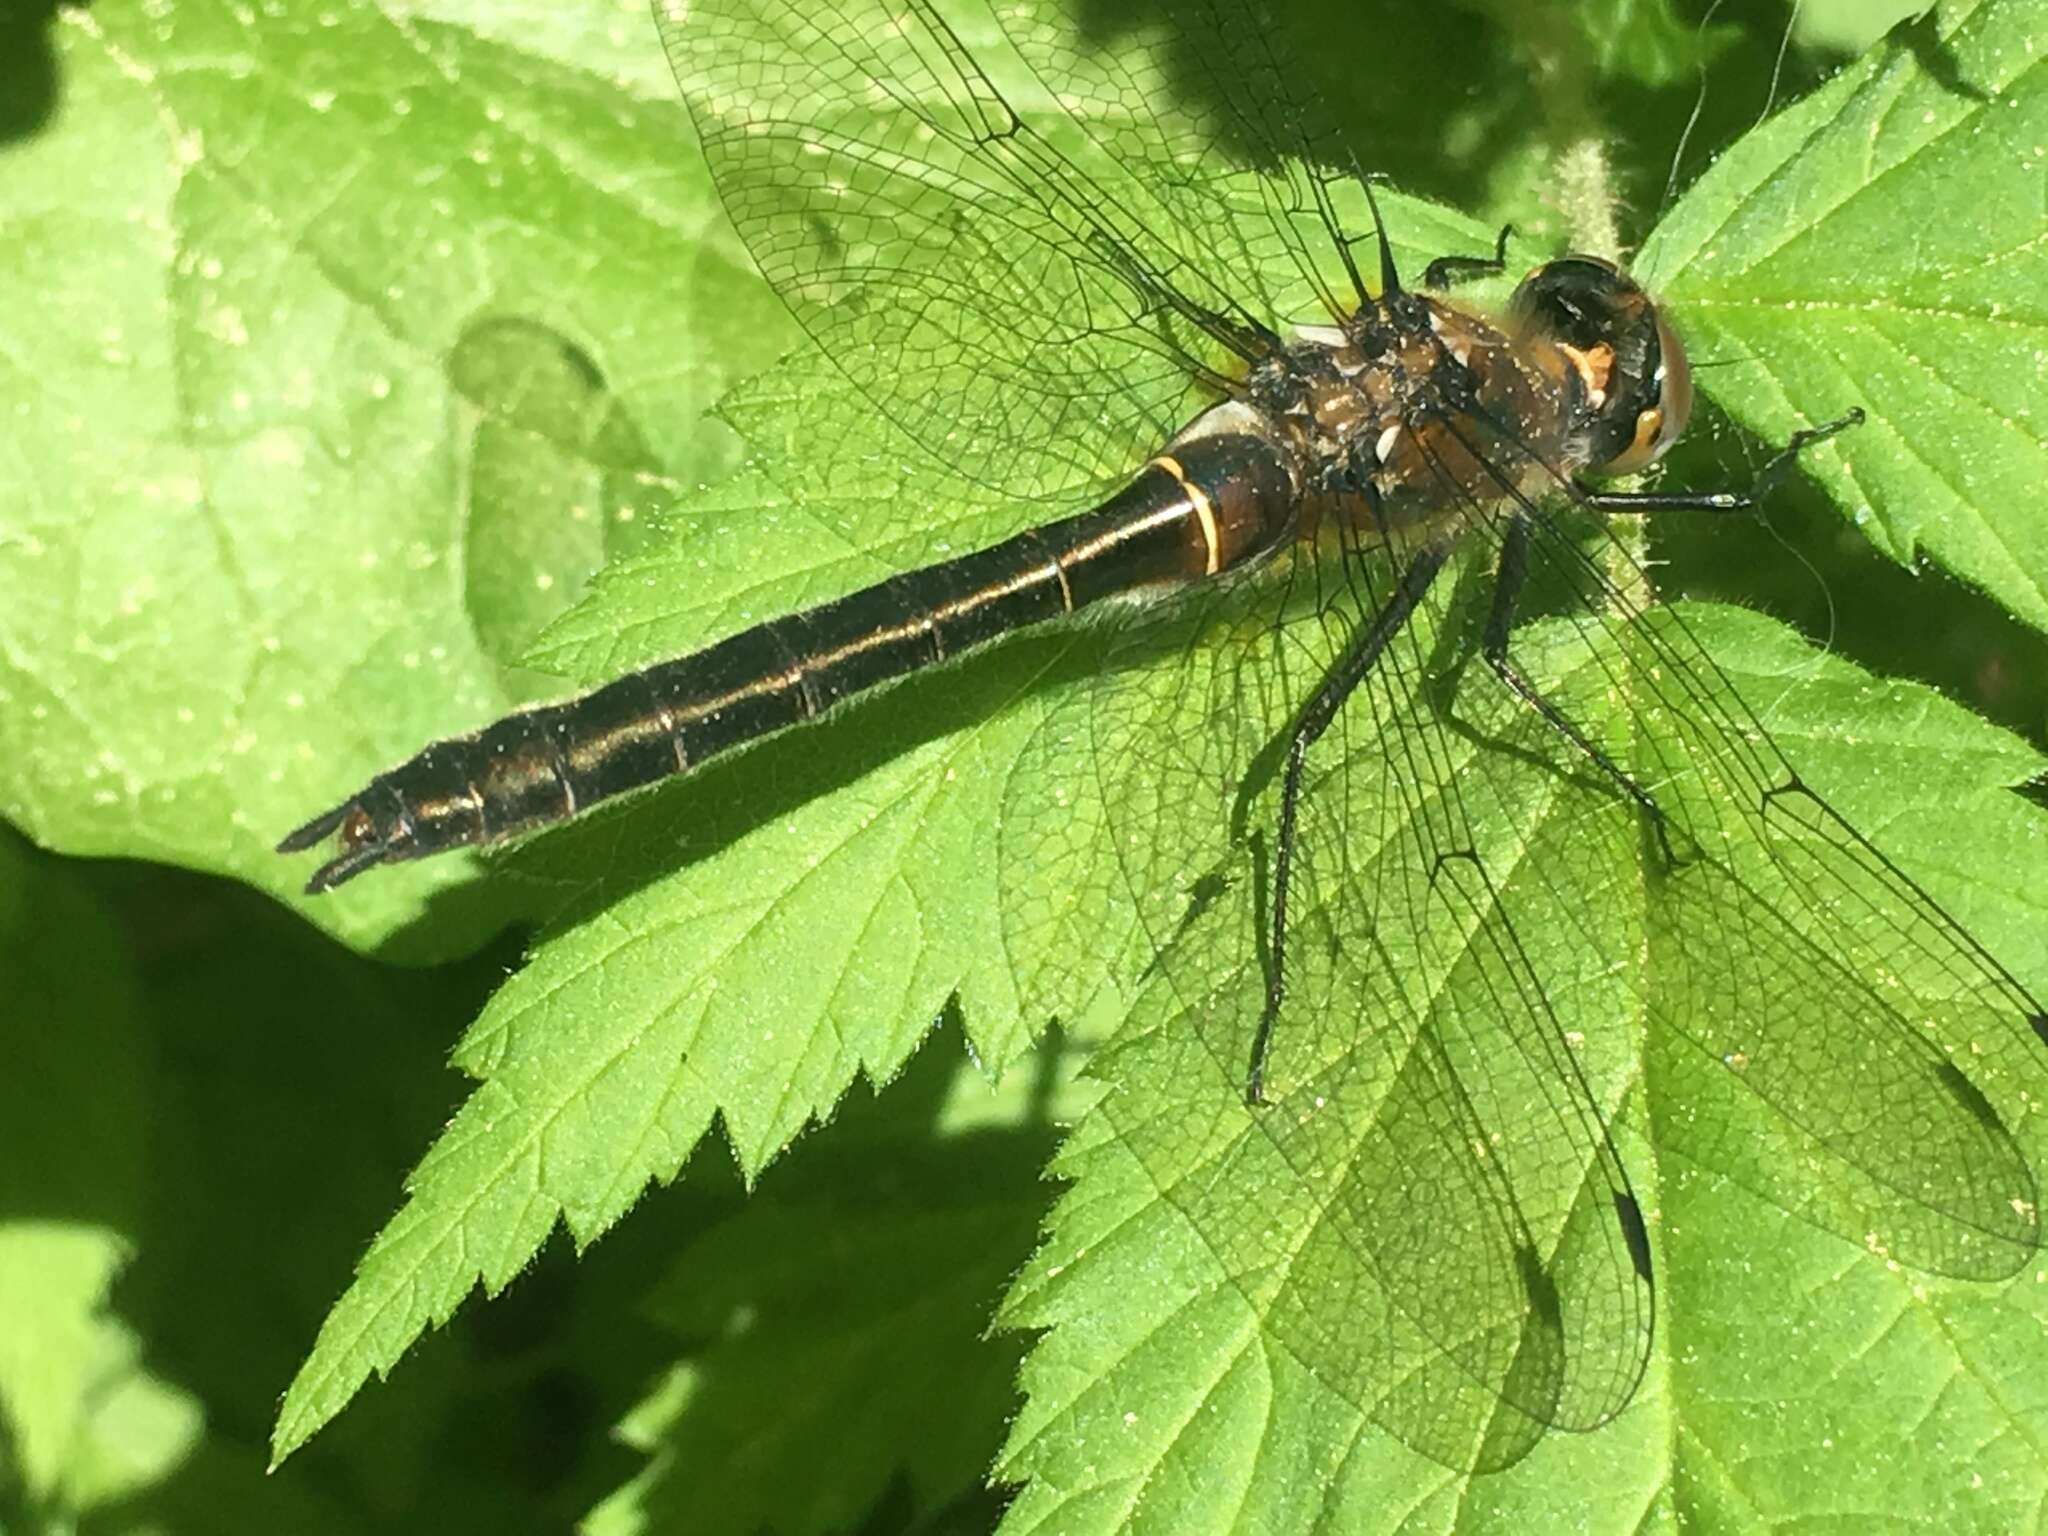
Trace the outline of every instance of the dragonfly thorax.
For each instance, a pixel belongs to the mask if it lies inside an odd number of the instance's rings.
[[[1507,496],[1542,494],[1554,469],[1577,469],[1571,363],[1546,337],[1522,342],[1493,322],[1429,295],[1401,295],[1401,304],[1358,314],[1342,327],[1300,327],[1293,343],[1252,369],[1238,411],[1251,413],[1297,464],[1297,479],[1322,505],[1307,525],[1326,524],[1332,514],[1363,532],[1427,524],[1454,524],[1477,508]]]

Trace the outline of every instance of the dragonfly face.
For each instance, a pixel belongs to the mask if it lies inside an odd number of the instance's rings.
[[[1681,344],[1661,312],[1639,285],[1613,264],[1596,257],[1576,255],[1545,263],[1526,276],[1509,303],[1510,315],[1528,341],[1556,346],[1572,364],[1574,435],[1580,445],[1576,456],[1589,472],[1611,477],[1636,473],[1652,464],[1677,441],[1689,418],[1692,401],[1690,373]]]
[[[1546,1428],[1593,1429],[1627,1405],[1648,1362],[1655,1300],[1647,1222],[1608,1127],[1622,1089],[1600,1094],[1552,1000],[1581,952],[1638,965],[1641,985],[1602,1021],[1619,1032],[1644,1020],[1825,1168],[1834,1227],[1919,1267],[1976,1278],[2012,1274],[2039,1246],[2034,1175],[2010,1132],[1952,1064],[1994,1039],[2037,1053],[2048,1015],[1965,931],[1830,808],[1784,758],[1683,614],[1645,606],[1650,580],[1597,515],[1749,507],[1754,492],[1607,492],[1580,483],[1652,463],[1684,428],[1691,388],[1680,344],[1642,288],[1609,263],[1581,255],[1538,266],[1499,319],[1401,283],[1375,209],[1378,281],[1364,280],[1338,206],[1354,175],[1250,5],[1214,0],[1182,42],[1222,98],[1215,123],[1261,140],[1272,165],[1247,231],[1219,224],[1249,173],[1190,154],[1191,125],[1171,108],[1072,124],[1130,174],[1116,193],[1015,113],[930,0],[836,0],[816,6],[681,0],[659,6],[667,47],[728,210],[767,278],[896,443],[1019,514],[1022,531],[419,752],[285,838],[287,852],[340,838],[309,887],[321,891],[380,864],[506,837],[703,763],[1014,632],[1119,600],[1118,660],[1068,697],[1048,738],[1083,743],[1103,831],[1083,857],[1042,830],[1093,826],[1062,798],[997,830],[1014,866],[1080,869],[1076,906],[1148,943],[1140,1039],[1184,1052],[1188,1100],[1119,1127],[1131,1146],[1196,1120],[1263,1182],[1240,1193],[1208,1167],[1158,1183],[1306,1374],[1431,1456],[1462,1467],[1512,1461]],[[1493,582],[1470,673],[1513,750],[1481,750],[1462,694],[1446,706],[1429,625],[1439,577],[1462,552]],[[1151,83],[1006,6],[999,20],[1055,101],[1157,102]],[[1557,699],[1517,661],[1516,597],[1537,578],[1598,698]],[[1553,884],[1639,902],[1633,933],[1597,933]],[[1541,844],[1529,818],[1590,781],[1596,792],[1569,837]],[[1759,478],[1763,487],[1848,418],[1798,435]],[[1298,292],[1312,293],[1328,322],[1282,341]],[[1503,251],[1429,269],[1498,268]]]

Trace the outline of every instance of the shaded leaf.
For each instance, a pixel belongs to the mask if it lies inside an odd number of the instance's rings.
[[[1021,1338],[987,1335],[987,1316],[1007,1280],[1028,1256],[1051,1191],[1036,1177],[1055,1141],[1048,1115],[1067,1097],[1043,1074],[1014,1074],[999,1097],[959,1055],[946,1029],[880,1097],[849,1101],[830,1127],[803,1142],[777,1170],[774,1198],[752,1201],[683,1249],[647,1309],[683,1353],[622,1428],[651,1457],[647,1469],[585,1522],[594,1536],[649,1530],[829,1532],[851,1529],[876,1504],[900,1503],[898,1526],[980,1487],[1013,1402]]]
[[[114,1280],[130,1258],[146,1185],[142,1131],[154,1084],[135,981],[112,917],[77,879],[32,854],[10,833],[0,832],[0,974],[7,998],[0,1019],[8,1070],[0,1078],[0,1446],[0,1503],[9,1525],[61,1525],[140,1493],[168,1475],[189,1452],[200,1429],[190,1400],[144,1366],[138,1341],[109,1306]]]

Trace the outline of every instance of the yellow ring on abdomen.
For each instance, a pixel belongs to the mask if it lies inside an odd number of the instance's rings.
[[[1213,576],[1221,570],[1220,534],[1213,506],[1205,492],[1189,478],[1180,463],[1171,456],[1162,455],[1151,461],[1172,476],[1180,485],[1187,496],[1199,522],[1207,551],[1205,574]]]

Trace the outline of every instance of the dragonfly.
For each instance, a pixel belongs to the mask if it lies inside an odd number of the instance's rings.
[[[1633,846],[1640,946],[1673,987],[1642,1006],[1710,1091],[1754,1096],[1790,1144],[1829,1170],[1822,1196],[1771,1195],[1924,1270],[1979,1279],[2014,1274],[2038,1248],[2035,1176],[1999,1111],[1960,1063],[1985,1050],[2037,1072],[2048,1015],[2011,973],[1803,779],[1681,612],[1657,604],[1626,527],[1646,515],[1735,515],[1757,507],[1815,445],[1854,433],[1856,411],[1794,433],[1743,490],[1616,487],[1658,460],[1687,426],[1693,385],[1677,326],[1618,264],[1580,253],[1540,262],[1497,314],[1459,299],[1467,283],[1505,270],[1509,247],[1439,254],[1413,285],[1401,275],[1371,181],[1293,65],[1279,30],[1239,0],[1207,0],[1139,51],[1093,51],[1022,5],[983,18],[1046,102],[1027,113],[931,0],[658,0],[657,22],[727,211],[765,277],[861,399],[959,484],[1033,514],[1015,535],[751,627],[583,694],[427,746],[284,837],[280,852],[329,848],[307,889],[324,892],[380,866],[515,837],[810,723],[882,688],[1034,629],[1095,619],[1115,633],[1074,731],[1103,789],[1112,874],[1150,937],[1142,1012],[1208,1062],[1226,1167],[1165,1190],[1239,1273],[1272,1338],[1367,1415],[1449,1466],[1505,1466],[1549,1429],[1596,1429],[1630,1402],[1650,1357],[1657,1295],[1649,1223],[1615,1140],[1616,1091],[1596,1081],[1558,1010],[1559,954],[1599,947],[1587,914],[1533,851],[1532,806],[1568,793],[1587,806],[1582,836],[1546,855],[1570,873],[1595,844]],[[1154,70],[1169,56],[1201,82],[1201,107],[1164,96]],[[1289,1211],[1284,1242],[1243,1251],[1264,1210]],[[1549,688],[1529,655],[1594,686]]]

